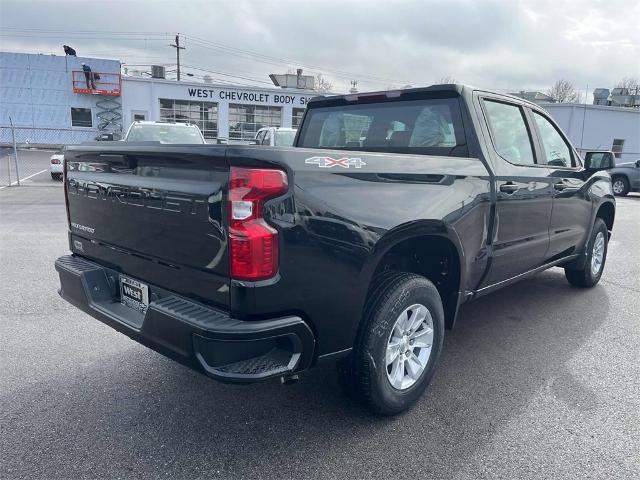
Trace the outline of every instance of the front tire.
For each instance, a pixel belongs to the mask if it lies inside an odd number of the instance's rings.
[[[383,415],[395,415],[411,407],[420,397],[429,384],[442,348],[444,333],[444,314],[440,296],[434,285],[424,277],[407,273],[394,272],[385,274],[374,281],[366,303],[360,329],[351,355],[339,363],[338,368],[341,383],[351,395],[363,403],[375,413]]]
[[[586,245],[587,253],[586,262],[583,269],[577,270],[565,268],[565,275],[570,284],[577,287],[586,288],[590,288],[596,285],[599,281],[602,275],[604,269],[608,247],[608,230],[606,225],[601,218],[596,218],[591,235]]]
[[[612,188],[614,195],[619,196],[627,196],[630,190],[630,186],[628,181],[625,177],[621,176],[617,176],[612,178]]]

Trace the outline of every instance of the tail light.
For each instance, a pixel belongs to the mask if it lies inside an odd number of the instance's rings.
[[[252,281],[261,280],[273,277],[277,272],[278,268],[279,248],[277,231],[265,222],[263,215],[263,209],[265,201],[286,193],[288,186],[287,177],[284,171],[273,169],[261,169],[232,167],[230,175],[229,196],[229,211],[230,227],[229,232],[230,266],[231,277],[235,279]]]

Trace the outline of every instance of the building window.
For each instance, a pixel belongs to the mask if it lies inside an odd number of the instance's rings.
[[[267,127],[277,127],[281,126],[281,107],[275,107],[251,105],[229,104],[229,138],[239,140],[250,140],[255,138],[255,134],[260,128]]]
[[[218,104],[211,102],[200,102],[183,100],[165,99],[160,99],[160,121],[189,123],[197,125],[202,132],[205,138],[216,138],[218,134]]]
[[[302,121],[303,116],[306,109],[304,108],[293,108],[292,121],[292,127],[297,129],[300,125]]]
[[[90,108],[81,108],[71,107],[71,123],[72,127],[92,127],[92,112]]]
[[[613,142],[612,147],[612,151],[614,154],[616,158],[620,158],[623,151],[624,143],[625,139],[614,139]]]

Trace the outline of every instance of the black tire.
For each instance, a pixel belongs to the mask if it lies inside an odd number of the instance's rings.
[[[58,173],[51,173],[51,178],[54,180],[61,180],[62,176],[62,174]]]
[[[582,288],[590,288],[596,285],[599,281],[602,275],[606,261],[608,249],[608,233],[607,226],[601,218],[596,218],[591,235],[586,245],[586,261],[583,269],[579,270],[565,268],[565,275],[569,283],[574,286]],[[602,233],[604,238],[604,248],[602,261],[598,271],[595,274],[592,269],[592,262],[594,251],[594,243],[599,233]]]
[[[614,195],[619,196],[627,196],[630,190],[629,182],[627,178],[623,176],[614,176],[612,179],[612,188],[617,187],[619,188],[618,192],[614,191]]]
[[[349,357],[339,362],[338,369],[340,383],[350,396],[363,403],[375,413],[383,415],[395,415],[411,407],[420,397],[428,385],[434,372],[437,361],[441,351],[444,334],[444,314],[440,296],[434,285],[424,277],[413,274],[398,272],[389,272],[375,279],[368,296],[359,330],[353,350]],[[433,336],[432,349],[425,368],[412,386],[403,390],[399,390],[393,387],[387,376],[386,357],[387,342],[398,316],[407,308],[418,303],[425,306],[431,315],[433,323]]]

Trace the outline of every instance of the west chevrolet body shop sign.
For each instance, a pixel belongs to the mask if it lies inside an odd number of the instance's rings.
[[[189,97],[195,98],[241,102],[245,102],[255,104],[280,104],[306,107],[307,102],[314,96],[295,95],[268,93],[250,92],[228,89],[213,89],[191,88],[187,89]]]

